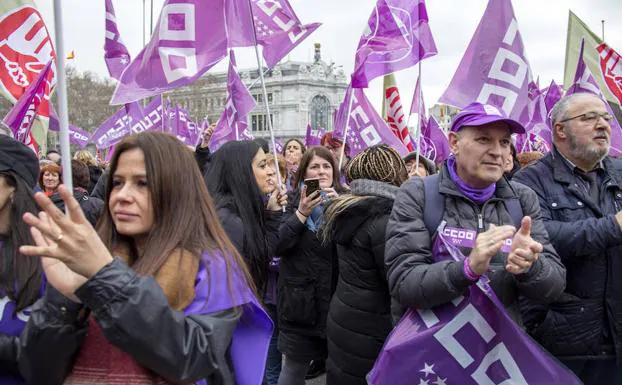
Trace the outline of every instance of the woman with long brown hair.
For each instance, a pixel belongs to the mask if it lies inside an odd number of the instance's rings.
[[[116,148],[109,173],[106,207],[95,231],[88,222],[70,192],[62,185],[59,190],[69,211],[67,217],[41,193],[35,197],[43,211],[38,216],[25,215],[24,219],[31,227],[37,246],[21,247],[21,253],[32,256],[40,255],[49,285],[43,300],[36,305],[22,338],[20,365],[28,382],[35,384],[101,384],[122,383],[158,384],[179,383],[242,384],[257,385],[261,383],[271,326],[270,320],[258,304],[246,266],[220,225],[213,204],[192,154],[175,137],[158,133],[144,133],[124,139]]]
[[[317,233],[323,219],[322,209],[324,202],[337,196],[344,191],[340,183],[339,171],[329,150],[321,146],[309,148],[305,153],[295,177],[295,190],[289,194],[287,211],[279,231],[279,243],[276,250],[276,255],[280,256],[280,273],[278,283],[278,317],[279,331],[278,348],[286,356],[279,379],[279,385],[303,385],[310,361],[323,362],[327,356],[326,337],[326,321],[330,300],[335,287],[336,277],[333,277],[337,264],[336,259],[331,246],[322,246]],[[307,188],[304,181],[310,179],[319,179],[319,190],[307,193]]]

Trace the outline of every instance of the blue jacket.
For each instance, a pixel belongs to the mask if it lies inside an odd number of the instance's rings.
[[[559,254],[567,270],[567,281],[566,290],[559,300],[545,307],[527,303],[523,306],[525,322],[534,337],[546,348],[558,357],[618,355],[618,364],[622,363],[622,281],[618,275],[622,270],[622,231],[614,216],[622,209],[622,161],[608,157],[603,160],[604,173],[600,185],[600,202],[596,203],[591,200],[585,182],[575,172],[570,164],[554,149],[551,153],[516,174],[513,179],[528,186],[538,195],[542,217],[552,244]]]

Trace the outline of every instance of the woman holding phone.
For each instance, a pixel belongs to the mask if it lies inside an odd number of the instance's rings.
[[[294,180],[296,189],[290,193],[286,215],[281,224],[276,252],[281,257],[278,290],[279,335],[278,348],[286,356],[279,380],[279,385],[303,385],[309,364],[313,360],[325,360],[327,356],[326,333],[326,321],[330,300],[336,284],[336,258],[331,245],[322,246],[317,233],[323,221],[323,205],[326,200],[336,197],[344,191],[339,181],[340,175],[330,151],[318,145],[307,150],[303,156]]]

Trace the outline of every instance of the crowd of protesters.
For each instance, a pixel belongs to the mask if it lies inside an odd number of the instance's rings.
[[[318,146],[308,148],[298,139],[287,140],[281,154],[270,153],[265,141],[233,141],[212,153],[209,148],[213,127],[206,129],[194,153],[170,135],[148,132],[124,138],[116,147],[111,163],[102,166],[88,151],[77,151],[71,163],[72,192],[65,188],[59,153],[51,150],[41,162],[30,149],[6,136],[0,136],[0,351],[0,384],[160,384],[177,383],[299,385],[325,371],[328,385],[363,385],[389,334],[408,308],[429,309],[452,302],[484,276],[513,320],[586,384],[622,384],[622,285],[615,275],[622,250],[622,161],[608,156],[611,139],[611,117],[601,99],[584,93],[561,98],[551,113],[553,147],[549,153],[516,153],[511,136],[525,134],[525,128],[494,107],[473,102],[454,118],[447,137],[453,155],[438,164],[415,152],[404,157],[386,145],[375,145],[352,157],[348,145],[327,133]],[[473,244],[461,247],[465,260],[435,259],[442,225],[476,232]]]

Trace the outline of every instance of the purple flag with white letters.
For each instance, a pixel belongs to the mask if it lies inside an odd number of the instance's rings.
[[[248,0],[167,0],[164,4],[157,24],[150,41],[124,71],[112,97],[111,104],[124,104],[154,95],[192,83],[226,56],[228,47],[252,46],[254,41],[253,29],[249,28],[252,20]]]
[[[186,145],[192,146],[196,146],[199,136],[197,125],[191,118],[189,112],[178,105],[176,108],[170,109],[169,118],[169,132],[175,136]]]
[[[91,142],[95,144],[97,148],[104,149],[116,144],[128,135],[148,131],[162,131],[162,118],[163,116],[161,95],[157,95],[142,111],[138,103],[129,103],[108,119],[95,131],[91,137]]]
[[[257,39],[257,43],[263,47],[263,56],[268,67],[273,67],[292,50],[319,27],[322,23],[315,23],[306,25],[302,25],[299,20],[288,1],[289,0],[252,0],[253,14]]]
[[[564,93],[562,87],[556,84],[554,80],[552,80],[551,83],[546,92],[545,99],[545,105],[547,113],[551,111],[555,104],[560,100]]]
[[[451,151],[449,147],[448,139],[436,120],[433,116],[422,125],[422,132],[420,146],[421,149],[420,154],[437,164],[449,158]]]
[[[517,135],[515,147],[519,153],[531,151],[536,151],[545,154],[552,148],[552,133],[549,125],[544,93],[538,93],[534,100],[531,100],[529,108],[530,112],[530,117],[528,122],[524,126],[527,133]]]
[[[255,100],[246,87],[238,75],[234,53],[230,51],[230,58],[227,87],[228,93],[226,101],[225,110],[220,117],[214,130],[209,146],[212,151],[217,150],[223,143],[233,140],[245,140],[253,138],[248,129],[248,114],[255,108],[256,104]]]
[[[105,53],[105,60],[109,73],[112,78],[119,79],[123,71],[130,62],[130,56],[128,51],[120,36],[116,21],[116,17],[113,5],[111,0],[105,0],[105,24],[106,28],[104,49]]]
[[[523,43],[513,11],[511,0],[489,0],[486,10],[450,84],[438,101],[460,108],[463,108],[473,102],[477,102],[494,105],[501,108],[512,118],[520,121],[520,117],[529,101],[528,92],[528,84],[533,80],[529,64],[525,54]]]
[[[546,352],[536,343],[511,319],[491,288],[487,276],[482,276],[477,283],[470,286],[463,296],[459,296],[448,303],[432,309],[409,309],[387,339],[367,379],[370,385],[457,384],[463,385],[500,384],[557,384],[580,385],[581,381],[571,372]],[[443,223],[439,228],[433,249],[434,262],[445,260],[463,261],[465,257],[454,243],[450,233],[466,233],[470,230],[445,228]]]
[[[30,136],[32,125],[37,114],[37,111],[45,95],[46,89],[48,86],[48,76],[51,70],[52,60],[50,60],[44,68],[40,71],[38,76],[35,81],[31,82],[27,88],[4,118],[3,123],[10,128],[13,134],[14,138],[20,142],[28,144],[30,141]]]
[[[360,40],[355,57],[355,67],[352,77],[352,88],[367,88],[369,82],[375,78],[413,66],[423,59],[435,55],[437,50],[428,22],[428,17],[424,0],[378,0]]]
[[[77,145],[81,148],[85,148],[89,143],[91,134],[79,127],[70,124],[68,125],[69,137],[70,143]],[[60,123],[56,112],[51,103],[50,108],[49,124],[48,129],[51,131],[56,132],[60,131]]]
[[[565,94],[570,95],[577,93],[589,93],[594,94],[601,98],[609,114],[614,117],[610,123],[612,131],[610,142],[610,148],[609,155],[616,156],[622,156],[622,130],[609,104],[603,95],[588,66],[586,64],[583,58],[584,46],[584,40],[582,39],[574,81]]]
[[[409,152],[404,143],[398,138],[394,134],[387,124],[376,111],[367,98],[363,90],[359,88],[353,88],[351,84],[346,93],[344,100],[340,106],[337,117],[334,133],[334,136],[343,138],[346,125],[348,125],[346,142],[350,147],[350,156],[355,156],[369,147],[379,144],[385,144],[397,150],[402,156],[406,156]],[[350,99],[352,100],[350,113],[348,117],[348,111],[350,103]]]
[[[321,139],[326,132],[323,128],[313,128],[310,123],[308,123],[306,132],[305,141],[305,147],[308,148],[314,146],[320,145]]]

